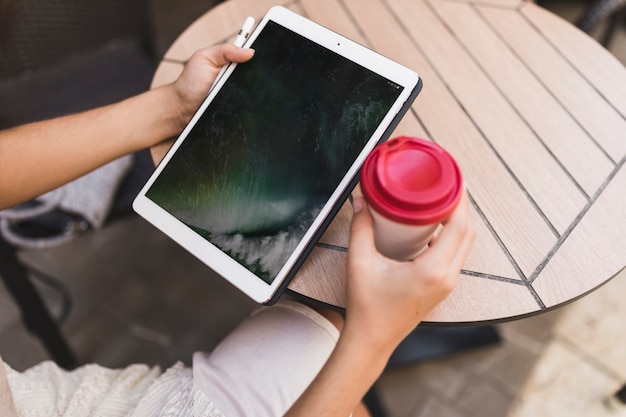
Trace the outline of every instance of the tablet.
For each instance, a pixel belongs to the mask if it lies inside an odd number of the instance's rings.
[[[230,66],[204,101],[134,201],[135,211],[169,236],[208,266],[258,303],[271,304],[277,299],[356,184],[359,170],[365,158],[377,143],[387,138],[420,90],[420,78],[415,72],[282,7],[273,7],[259,23],[244,46],[254,48],[256,55],[248,62]]]

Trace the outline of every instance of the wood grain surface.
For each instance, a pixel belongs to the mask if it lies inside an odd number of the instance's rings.
[[[457,159],[463,171],[472,204],[472,217],[478,235],[454,293],[430,314],[429,322],[459,324],[505,320],[541,312],[576,299],[606,282],[626,265],[626,246],[620,243],[626,232],[626,211],[624,159],[626,152],[626,69],[596,42],[565,21],[530,2],[515,0],[367,0],[302,0],[290,1],[228,0],[199,18],[182,34],[165,55],[155,75],[153,87],[174,81],[194,50],[233,39],[247,15],[260,19],[272,5],[283,5],[419,72],[425,87],[393,135],[420,136],[442,145]],[[345,267],[351,211],[347,202],[289,286],[290,291],[326,304],[343,307],[345,294]]]

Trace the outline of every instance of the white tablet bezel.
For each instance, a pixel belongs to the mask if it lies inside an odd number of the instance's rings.
[[[244,45],[253,47],[254,42],[267,23],[271,20],[372,71],[405,88],[378,127],[320,213],[272,283],[267,283],[213,245],[155,203],[146,196],[147,192],[168,163],[219,90],[226,82],[237,64],[232,64],[218,81],[189,123],[182,132],[134,201],[133,207],[136,212],[158,228],[217,273],[258,303],[267,304],[273,302],[280,290],[294,274],[293,269],[301,264],[303,258],[310,251],[313,241],[320,237],[322,231],[330,222],[329,218],[345,200],[355,182],[359,170],[365,158],[374,147],[389,134],[389,126],[396,123],[402,110],[406,111],[407,101],[412,101],[421,86],[417,73],[289,10],[277,5],[269,10]]]

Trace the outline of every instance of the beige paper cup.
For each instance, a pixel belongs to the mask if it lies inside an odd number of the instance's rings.
[[[389,140],[375,148],[365,161],[361,174],[360,185],[374,219],[375,241],[378,251],[385,256],[402,261],[413,259],[426,248],[431,237],[442,221],[446,220],[457,206],[462,194],[463,186],[461,171],[451,155],[438,145],[422,139],[407,137],[400,137]]]

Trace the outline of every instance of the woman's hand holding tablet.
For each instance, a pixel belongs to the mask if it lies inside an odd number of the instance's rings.
[[[254,57],[248,62],[230,65],[176,141],[134,202],[135,210],[214,270],[257,302],[269,304],[275,301],[341,206],[355,184],[359,168],[375,145],[388,137],[419,92],[422,83],[415,72],[282,7],[274,7],[263,18],[244,46],[255,49]]]

